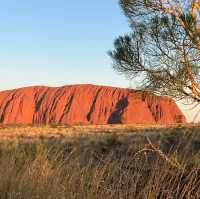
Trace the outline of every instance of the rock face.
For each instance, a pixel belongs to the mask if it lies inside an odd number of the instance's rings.
[[[161,97],[139,91],[135,91],[126,89],[102,86],[86,85],[75,85],[71,86],[58,87],[54,88],[41,86],[29,87],[18,89],[0,92],[0,123],[9,124],[48,124],[52,123],[65,124],[117,124],[115,123],[130,124],[138,123],[145,124],[154,124],[185,123],[186,121],[185,117],[179,109],[174,101],[166,97]]]

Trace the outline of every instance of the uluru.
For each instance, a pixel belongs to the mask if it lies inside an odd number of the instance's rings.
[[[161,124],[186,123],[186,119],[185,117],[175,102],[171,98],[159,96],[141,91],[113,87],[90,85],[85,84],[81,85],[72,85],[60,87],[56,87],[34,86],[4,91],[0,92],[0,123],[5,124],[49,124],[53,123],[60,124]]]

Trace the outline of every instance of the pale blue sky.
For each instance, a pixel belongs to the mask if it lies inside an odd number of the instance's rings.
[[[31,85],[48,85],[55,86],[67,84],[84,83],[91,83],[126,87],[129,86],[129,82],[114,72],[111,67],[111,61],[107,54],[108,50],[112,49],[113,42],[114,38],[129,31],[127,20],[124,16],[118,4],[118,0],[87,0],[83,1],[55,0],[10,0],[0,1],[0,69],[1,75],[0,90]]]

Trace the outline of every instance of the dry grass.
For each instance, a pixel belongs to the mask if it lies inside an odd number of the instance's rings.
[[[13,142],[13,139],[3,139],[0,143],[0,199],[17,198],[23,199],[32,198],[56,198],[105,199],[129,198],[138,199],[181,199],[200,198],[200,172],[199,168],[200,158],[200,143],[199,128],[178,128],[151,129],[145,131],[140,129],[133,133],[125,134],[125,128],[120,135],[113,133],[95,134],[77,134],[75,138],[71,136],[62,136],[60,137],[52,136],[39,137],[31,142],[19,136]],[[10,130],[18,131],[24,129],[28,132],[33,129],[40,131],[45,128],[49,131],[54,131],[67,128],[34,127],[5,127],[0,130]],[[137,133],[142,130],[141,134]]]
[[[102,134],[113,133],[117,134],[138,133],[153,132],[162,130],[167,131],[169,130],[167,129],[177,128],[175,129],[182,128],[189,128],[198,127],[199,126],[186,124],[186,125],[182,124],[162,125],[146,125],[142,124],[132,125],[85,125],[87,126],[79,125],[70,126],[72,125],[66,125],[60,126],[62,125],[55,125],[53,124],[51,125],[0,125],[0,140],[6,139],[23,138],[32,139],[36,139],[42,137],[48,138],[57,137],[74,137],[82,135],[91,134]]]

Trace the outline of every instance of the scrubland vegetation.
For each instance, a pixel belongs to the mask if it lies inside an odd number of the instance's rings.
[[[18,198],[22,199],[33,198],[76,198],[80,199],[95,198],[105,199],[130,198],[138,199],[177,198],[177,199],[200,198],[200,171],[199,167],[200,157],[200,136],[198,127],[189,128],[183,127],[176,128],[146,129],[140,129],[136,130],[129,127],[126,134],[124,128],[122,133],[117,134],[112,132],[100,133],[92,133],[90,128],[90,135],[86,134],[81,134],[74,136],[55,136],[49,137],[41,136],[36,139],[20,136],[15,139],[2,139],[0,142],[0,198]],[[37,127],[4,127],[0,131],[10,130],[18,128],[32,129]],[[57,129],[57,127],[52,128],[47,128],[49,133]]]

